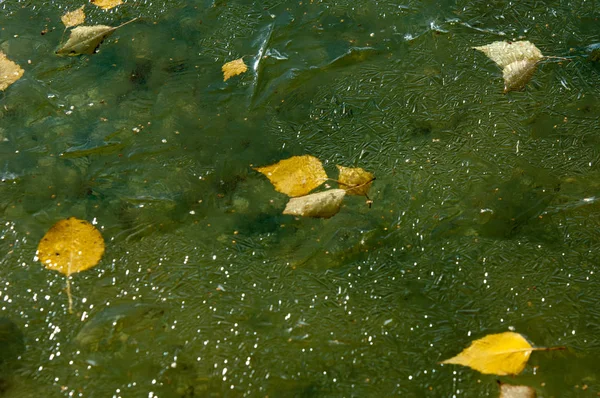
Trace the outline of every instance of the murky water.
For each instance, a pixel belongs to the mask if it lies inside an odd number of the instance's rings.
[[[525,372],[504,382],[534,386],[542,397],[593,397],[600,393],[600,293],[598,277],[600,257],[600,126],[600,62],[590,54],[600,40],[596,2],[414,1],[399,2],[311,1],[130,1],[108,12],[86,4],[87,24],[117,25],[137,16],[141,19],[114,32],[93,56],[59,57],[53,55],[64,33],[59,16],[85,2],[0,0],[0,50],[25,69],[24,77],[0,94],[0,348],[0,397],[147,397],[498,396],[496,378],[463,367],[437,365],[480,336],[514,329],[539,346],[567,346],[567,351],[533,353]],[[303,153],[319,157],[333,176],[336,164],[361,167],[376,174],[370,209],[361,197],[352,197],[338,215],[328,220],[301,219],[280,215],[287,199],[251,168]],[[97,268],[72,276],[75,314],[68,314],[64,277],[33,261],[38,241],[53,223],[70,215],[96,222],[106,240],[107,252]],[[503,94],[501,69],[472,47],[500,40],[532,40],[544,54],[570,59],[542,64],[525,91]],[[249,71],[224,83],[220,65],[243,56]]]

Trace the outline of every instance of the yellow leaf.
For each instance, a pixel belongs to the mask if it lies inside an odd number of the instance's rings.
[[[283,214],[321,218],[329,218],[338,213],[343,199],[346,193],[345,189],[331,189],[325,191],[299,197],[291,198],[287,204]]]
[[[4,53],[0,50],[0,91],[3,91],[11,85],[22,77],[24,71],[19,65],[8,59]]]
[[[350,168],[338,165],[337,166],[339,172],[338,183],[340,184],[340,188],[346,189],[348,195],[354,195],[367,196],[375,176],[371,173],[366,171],[361,168]]]
[[[481,51],[497,64],[503,69],[503,76],[505,83],[505,92],[522,89],[532,77],[536,70],[538,62],[544,58],[540,50],[532,43],[528,41],[506,42],[502,41],[498,41],[485,46],[474,47],[474,49]]]
[[[531,353],[534,349],[524,337],[518,333],[508,332],[488,335],[480,339],[473,341],[470,346],[454,357],[440,363],[445,364],[456,364],[470,367],[484,374],[507,375],[517,375],[523,370],[529,358]]]
[[[238,75],[247,71],[247,67],[244,62],[242,58],[226,63],[222,66],[222,71],[224,75],[224,81],[226,81],[230,78],[234,76]]]
[[[307,194],[315,188],[322,184],[327,178],[326,173],[319,158],[309,155],[295,156],[281,161],[275,164],[268,166],[255,168],[255,170],[265,175],[271,182],[277,191],[292,197],[302,196]]]
[[[39,242],[36,254],[39,260],[46,268],[60,272],[67,276],[67,293],[69,297],[69,312],[72,312],[72,301],[70,290],[69,275],[89,269],[98,264],[102,257],[105,249],[103,237],[93,225],[86,221],[72,217],[61,221],[53,225]]]
[[[68,12],[61,17],[61,21],[62,21],[66,28],[76,26],[83,23],[85,20],[84,5],[74,11]]]
[[[91,0],[91,3],[101,8],[102,9],[107,10],[115,7],[124,3],[123,2],[122,0]]]
[[[504,383],[498,382],[500,389],[500,394],[499,398],[536,398],[538,393],[532,387],[520,385],[512,385]]]

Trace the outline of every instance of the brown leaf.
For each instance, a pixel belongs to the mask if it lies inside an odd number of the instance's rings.
[[[520,385],[512,385],[504,383],[498,382],[500,390],[500,394],[499,398],[536,398],[538,393],[532,387]]]
[[[342,189],[331,189],[325,191],[299,197],[291,198],[284,209],[283,214],[284,214],[308,217],[325,218],[329,218],[338,213],[346,191]]]
[[[540,50],[532,43],[528,41],[506,42],[502,41],[498,41],[485,46],[473,47],[482,52],[503,69],[503,75],[505,83],[505,92],[522,89],[532,77],[536,70],[538,62],[544,58]]]
[[[346,189],[348,195],[355,195],[366,196],[371,187],[374,177],[372,173],[366,171],[361,168],[350,168],[338,165],[337,166],[339,173],[338,181],[341,188]]]
[[[224,75],[224,81],[226,81],[230,78],[234,76],[238,75],[247,71],[247,67],[244,62],[242,58],[226,63],[222,66],[222,71]]]
[[[255,168],[255,170],[265,175],[271,182],[277,191],[285,194],[291,197],[295,197],[305,195],[323,183],[328,178],[319,158],[309,155],[302,156],[294,156],[288,159],[284,159],[277,163],[269,166]]]
[[[90,0],[92,4],[93,4],[105,10],[111,9],[119,5],[123,4],[123,0]]]
[[[19,65],[8,59],[4,53],[0,50],[0,91],[3,91],[7,88],[12,84],[21,78],[24,73],[24,71]]]
[[[74,11],[68,12],[61,17],[61,20],[65,26],[67,28],[75,26],[82,24],[85,20],[85,16],[84,9],[85,5],[84,5]]]

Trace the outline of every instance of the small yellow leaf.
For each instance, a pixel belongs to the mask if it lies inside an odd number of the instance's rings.
[[[51,227],[39,243],[37,250],[37,256],[44,266],[49,269],[59,271],[67,276],[93,267],[101,260],[105,247],[103,238],[100,233],[93,225],[86,221],[72,217],[67,219],[59,221]]]
[[[338,165],[337,166],[339,173],[338,181],[341,188],[346,189],[348,195],[354,195],[367,196],[375,176],[371,173],[366,171],[361,168],[350,168]]]
[[[505,83],[505,92],[522,89],[532,77],[536,70],[538,62],[544,58],[540,50],[532,43],[528,41],[507,42],[501,41],[497,41],[485,46],[475,47],[473,48],[482,52],[503,69],[503,75]]]
[[[302,216],[306,217],[329,218],[338,213],[343,199],[346,193],[346,191],[342,189],[331,189],[325,191],[299,197],[291,198],[287,204],[283,214]]]
[[[24,71],[19,65],[8,59],[4,53],[0,50],[0,91],[3,91],[11,85],[22,77]]]
[[[76,26],[83,23],[85,20],[84,5],[74,11],[68,12],[61,17],[61,21],[62,21],[66,28]]]
[[[504,383],[498,382],[500,390],[500,394],[499,398],[536,398],[538,393],[532,387],[520,385],[512,385]]]
[[[517,375],[523,370],[528,360],[533,349],[527,340],[520,334],[511,332],[504,332],[504,333],[488,335],[480,339],[473,341],[470,346],[454,357],[440,363],[445,364],[456,364],[470,367],[484,374],[507,375]]]
[[[242,58],[226,63],[222,66],[222,71],[224,75],[224,81],[226,81],[230,78],[234,76],[238,75],[247,71],[247,67],[244,62]]]
[[[294,156],[269,166],[255,168],[255,170],[265,175],[271,182],[277,191],[292,197],[302,196],[307,194],[315,188],[322,184],[327,178],[326,173],[319,158],[309,155],[302,156]]]
[[[105,10],[111,9],[119,5],[123,4],[123,0],[90,0],[92,4],[93,4]]]

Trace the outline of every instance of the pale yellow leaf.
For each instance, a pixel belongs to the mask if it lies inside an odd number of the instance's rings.
[[[284,209],[283,214],[284,214],[308,217],[329,218],[338,213],[346,191],[342,189],[331,189],[325,191],[299,197],[291,198]]]
[[[305,195],[323,183],[328,178],[319,158],[309,155],[302,156],[294,156],[288,159],[284,159],[277,163],[269,166],[255,168],[255,170],[265,175],[271,182],[277,191],[285,194],[291,197],[295,197]]]
[[[8,59],[4,53],[0,50],[0,91],[3,91],[7,88],[12,84],[21,78],[24,73],[24,71],[19,65]]]
[[[51,227],[39,243],[37,250],[37,256],[39,260],[46,268],[58,271],[68,276],[75,273],[86,270],[95,266],[101,260],[105,247],[103,238],[100,233],[93,225],[86,221],[72,217],[58,222]]]
[[[346,189],[348,195],[354,195],[367,196],[375,176],[371,173],[366,171],[361,168],[350,168],[338,165],[337,166],[339,173],[338,181],[341,188]]]
[[[522,89],[532,77],[536,70],[538,62],[544,58],[540,50],[532,43],[528,41],[506,42],[502,41],[498,41],[485,46],[473,47],[482,52],[503,69],[503,75],[505,83],[505,92]]]
[[[85,20],[84,5],[74,11],[68,12],[61,17],[61,20],[65,26],[67,28],[75,26],[82,24]]]
[[[499,398],[536,398],[537,394],[534,388],[528,386],[518,385],[512,385],[504,383],[499,382],[500,394]]]
[[[507,42],[503,41],[498,41],[484,46],[475,47],[473,48],[481,51],[502,68],[516,61],[527,60],[525,59],[537,61],[542,59],[543,55],[539,49],[532,43],[528,41]]]
[[[505,93],[513,90],[520,90],[530,81],[537,69],[537,61],[527,60],[516,61],[506,66],[503,70],[503,76],[505,84],[504,91]]]
[[[91,3],[105,10],[111,9],[119,5],[123,4],[123,0],[91,0]]]
[[[522,335],[512,332],[506,332],[502,333],[488,335],[480,339],[473,341],[469,347],[465,349],[458,355],[442,362],[442,364],[456,364],[470,367],[484,374],[509,375],[517,375],[523,370],[528,360],[533,349],[529,343]]]
[[[224,81],[226,81],[230,78],[234,76],[238,75],[247,71],[247,67],[244,62],[242,58],[226,63],[222,66],[222,71],[224,75]]]

